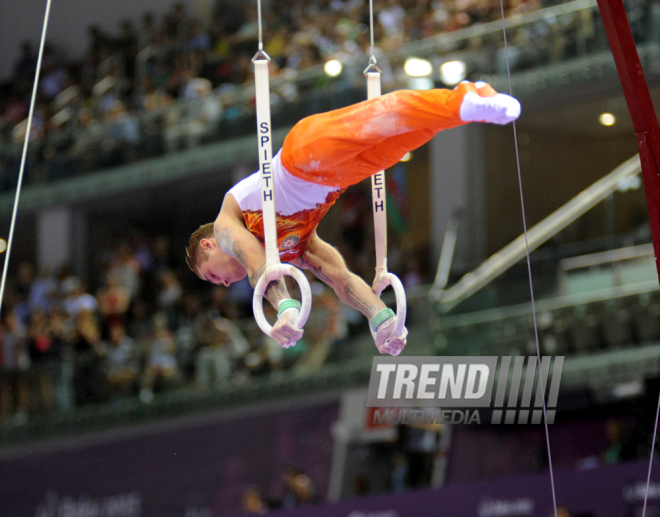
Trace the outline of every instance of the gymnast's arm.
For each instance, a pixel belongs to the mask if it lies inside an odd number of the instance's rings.
[[[226,194],[220,212],[214,224],[214,234],[218,245],[223,252],[237,260],[246,270],[250,284],[253,289],[266,268],[266,261],[264,248],[255,236],[246,229],[239,206],[231,194]],[[295,311],[285,311],[275,324],[271,336],[281,345],[297,341],[302,335],[302,331],[295,326]],[[280,300],[291,299],[283,278],[269,283],[264,295],[277,311]]]
[[[345,303],[363,314],[369,319],[386,307],[383,302],[374,294],[372,290],[360,277],[349,271],[342,257],[338,251],[315,234],[310,242],[310,244],[300,259],[300,267],[312,271],[315,276],[332,288],[340,299]]]

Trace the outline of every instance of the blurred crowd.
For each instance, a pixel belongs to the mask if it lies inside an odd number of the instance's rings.
[[[293,349],[283,349],[259,331],[251,317],[252,290],[246,280],[230,286],[201,286],[190,271],[174,268],[170,255],[168,238],[160,236],[150,240],[138,235],[132,242],[120,242],[106,254],[101,275],[102,285],[93,295],[65,266],[55,273],[46,269],[35,273],[32,263],[21,263],[7,290],[0,323],[0,420],[9,418],[24,419],[31,414],[73,409],[88,403],[119,401],[128,397],[138,397],[147,404],[156,393],[175,388],[198,390],[221,389],[230,384],[243,385],[253,376],[288,370],[298,373],[315,371],[331,358],[332,344],[348,336],[346,315],[335,295],[319,284],[313,283],[314,311],[305,329],[305,337]],[[181,280],[183,274],[188,281],[195,280],[192,288],[184,289]],[[274,320],[274,311],[267,307],[267,316]]]
[[[118,401],[133,396],[148,404],[156,393],[172,389],[212,390],[246,383],[256,376],[288,371],[296,375],[316,371],[329,361],[343,361],[354,353],[348,339],[368,330],[365,317],[341,303],[331,290],[310,276],[314,305],[302,340],[293,348],[283,349],[259,330],[252,316],[252,290],[247,279],[227,287],[200,282],[186,267],[181,256],[172,253],[168,236],[149,236],[135,229],[129,239],[117,240],[94,259],[93,273],[88,279],[91,289],[65,265],[57,271],[36,271],[33,263],[23,262],[9,278],[0,320],[0,421],[9,418],[24,419],[30,414],[72,409],[88,403]],[[336,243],[354,271],[368,279],[373,276],[373,241],[367,188],[356,187],[339,200],[336,213],[341,215]],[[394,231],[390,240],[390,270],[399,274],[407,289],[423,283],[424,274],[410,255],[400,250]],[[271,322],[277,315],[267,302],[264,311]],[[298,297],[296,284],[291,285],[291,295]]]
[[[230,0],[217,0],[205,19],[193,18],[183,3],[175,3],[162,18],[146,11],[140,20],[123,19],[114,35],[95,25],[88,28],[88,46],[83,59],[69,59],[50,43],[45,46],[38,99],[31,131],[32,146],[27,165],[29,182],[52,180],[113,166],[217,139],[220,120],[232,120],[253,109],[253,98],[243,98],[241,85],[253,83],[251,58],[258,47],[257,7]],[[321,63],[332,57],[364,56],[369,44],[368,3],[361,0],[328,0],[287,2],[272,0],[264,4],[264,47],[272,59],[272,74],[291,74]],[[392,49],[404,43],[500,18],[499,0],[389,0],[378,7],[375,23],[375,41],[380,50]],[[36,45],[26,40],[14,67],[14,77],[0,86],[0,190],[13,187],[19,164],[18,151],[27,128],[26,120],[36,63]],[[506,15],[520,14],[540,8],[539,0],[506,0]],[[279,94],[287,99],[297,97],[296,87],[289,83]]]

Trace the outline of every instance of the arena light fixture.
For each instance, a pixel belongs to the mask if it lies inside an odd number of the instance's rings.
[[[409,152],[408,152],[399,160],[402,162],[407,162],[411,160],[412,156],[413,155]]]
[[[404,66],[404,70],[407,75],[411,77],[424,77],[432,74],[433,68],[431,62],[425,59],[419,58],[411,57],[406,59]]]
[[[456,60],[452,61],[447,61],[440,66],[440,78],[443,83],[448,86],[455,86],[465,79],[467,74],[467,66],[465,62],[460,60]]]
[[[326,62],[324,66],[324,72],[330,77],[336,77],[340,75],[342,71],[343,66],[340,60],[336,59],[331,59]]]
[[[0,253],[4,253],[6,251],[7,247],[7,242],[5,239],[1,238],[0,239]]]
[[[616,123],[616,119],[614,115],[610,113],[602,113],[599,117],[598,119],[601,125],[606,126],[611,126],[615,124]]]

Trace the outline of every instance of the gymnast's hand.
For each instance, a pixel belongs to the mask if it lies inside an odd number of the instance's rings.
[[[303,336],[303,330],[299,329],[297,325],[297,319],[300,312],[295,308],[290,308],[281,313],[271,332],[271,336],[281,347],[288,348],[294,346],[299,339]]]
[[[398,356],[403,350],[407,343],[408,330],[404,326],[400,336],[392,336],[392,333],[396,326],[397,317],[392,317],[380,325],[375,333],[372,330],[372,335],[374,338],[377,349],[382,354],[389,354],[393,356]]]

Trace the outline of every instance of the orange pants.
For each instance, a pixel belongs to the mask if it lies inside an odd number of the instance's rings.
[[[366,101],[340,109],[307,117],[296,124],[285,139],[282,149],[282,163],[289,172],[299,178],[315,184],[345,188],[395,164],[408,152],[416,149],[430,140],[439,131],[464,124],[459,115],[460,106],[466,93],[474,92],[483,97],[495,95],[495,91],[487,84],[478,88],[472,83],[461,83],[454,90],[438,89],[426,91],[400,90]]]

